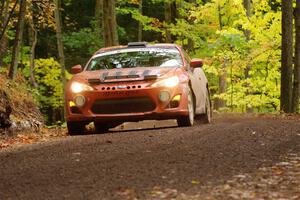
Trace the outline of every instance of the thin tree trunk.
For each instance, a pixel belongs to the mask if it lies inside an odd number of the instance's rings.
[[[172,5],[170,1],[165,1],[164,7],[165,9],[164,8],[165,16],[165,22],[168,26],[172,21]],[[165,39],[166,43],[170,43],[172,42],[171,33],[167,26],[166,28],[165,33]]]
[[[37,84],[35,80],[34,70],[35,66],[35,61],[34,63],[35,55],[35,50],[37,42],[37,32],[34,26],[33,19],[29,19],[29,31],[28,31],[30,46],[31,46],[30,51],[30,82],[33,87],[37,87]]]
[[[0,42],[0,66],[1,68],[4,64],[3,60],[6,55],[8,47],[9,41],[8,36],[7,38],[6,33],[2,38],[2,40]]]
[[[188,44],[187,49],[189,53],[192,52],[194,52],[194,41],[190,36],[188,39]],[[197,4],[197,1],[195,0],[189,0],[189,2],[195,5]]]
[[[224,60],[222,65],[221,72],[219,74],[219,89],[218,93],[221,94],[225,93],[226,91],[227,83],[226,85],[227,73],[227,58],[224,57]],[[216,109],[219,109],[225,107],[226,105],[225,101],[223,99],[217,98],[216,101]],[[223,26],[222,21],[221,7],[222,6],[218,5],[218,12],[219,26],[219,30],[222,30]]]
[[[111,22],[110,20],[111,26],[112,42],[113,45],[119,45],[118,33],[117,28],[116,12],[115,7],[115,0],[110,0],[111,4],[110,2],[111,18]]]
[[[9,17],[9,2],[7,1],[2,0],[1,9],[1,23],[0,27],[1,33],[3,30],[3,37],[0,38],[0,67],[4,65],[4,64],[3,60],[7,52],[8,43],[9,41],[7,36],[5,32],[5,28],[4,26]]]
[[[95,17],[96,23],[96,27],[100,29],[102,28],[102,24],[103,10],[103,0],[96,0],[95,11]]]
[[[109,24],[109,14],[110,14],[108,9],[108,5],[109,1],[107,0],[103,0],[103,35],[104,45],[107,47],[112,45],[112,41],[111,36]]]
[[[246,15],[249,20],[252,14],[251,11],[251,0],[243,0],[243,5],[246,12]],[[250,40],[250,36],[251,34],[250,30],[244,30],[244,34],[246,38],[247,42],[248,41]]]
[[[249,20],[252,15],[251,10],[251,0],[243,0],[243,4],[245,11],[246,15],[248,19]],[[249,73],[252,67],[250,63],[248,63],[244,71],[245,79],[251,78],[250,77]],[[245,31],[244,29],[244,34],[247,42],[248,40],[249,42],[251,35],[251,31],[246,29]],[[247,113],[252,113],[254,109],[247,107],[246,108]],[[248,88],[246,94],[246,95],[250,95],[248,93]],[[249,87],[248,83],[246,86],[247,87]]]
[[[9,2],[3,1],[3,0],[1,1],[0,16],[0,22],[1,22],[0,26],[1,30],[1,32],[4,27],[4,25],[8,16]]]
[[[226,84],[227,74],[227,60],[226,57],[222,65],[221,73],[219,75],[219,94],[224,94],[226,92],[227,82]],[[225,101],[222,99],[218,98],[217,100],[217,104],[216,109],[224,108],[226,105]]]
[[[65,59],[63,47],[62,37],[61,12],[60,14],[61,6],[61,0],[55,0],[55,8],[54,12],[55,18],[56,30],[57,44],[58,48],[59,60],[61,68],[61,76],[63,91],[66,83],[66,79],[65,64]],[[62,112],[66,113],[65,106],[63,110],[62,108]],[[63,96],[64,98],[64,93]]]
[[[293,57],[293,1],[291,0],[282,0],[282,43],[281,66],[281,91],[280,104],[281,102],[280,109],[285,112],[288,113],[292,112],[291,111],[292,93],[292,79]]]
[[[65,67],[65,59],[62,40],[62,35],[61,18],[60,10],[61,8],[61,1],[59,0],[55,0],[55,18],[56,30],[57,44],[58,48],[59,60],[61,67],[61,77],[63,85],[63,88],[66,82]]]
[[[222,21],[222,16],[221,11],[222,9],[219,3],[218,5],[218,16],[219,26],[219,30],[222,30],[223,26]]]
[[[5,5],[6,2],[3,0],[1,0],[0,5],[0,13],[4,13],[3,12]],[[1,15],[1,17],[2,17],[2,16]]]
[[[119,44],[118,39],[117,24],[116,20],[115,5],[115,0],[103,0],[103,37],[105,46],[112,46],[117,45]]]
[[[18,1],[15,1],[15,3],[12,9],[9,13],[4,20],[5,20],[3,24],[3,26],[1,26],[2,30],[1,28],[0,38],[0,42],[4,36],[10,20],[11,19],[15,9],[18,3]],[[7,2],[7,11],[9,7],[9,2]],[[20,7],[21,9],[21,4]]]
[[[15,79],[17,71],[18,64],[20,59],[20,55],[21,47],[23,36],[24,28],[24,24],[26,9],[26,0],[20,0],[20,9],[18,18],[18,22],[17,27],[15,41],[13,49],[12,60],[9,71],[9,78],[13,80]]]
[[[299,107],[300,85],[300,0],[296,0],[296,7],[294,12],[295,14],[295,28],[296,32],[295,45],[295,57],[294,76],[293,92],[292,107],[292,112],[294,113],[298,112]]]
[[[141,42],[142,41],[142,37],[143,35],[142,34],[143,30],[143,26],[141,22],[139,22],[138,27],[138,41]],[[142,8],[143,2],[143,0],[139,0],[139,12],[142,16],[143,12],[143,8],[142,10],[143,6]]]
[[[99,39],[99,40],[103,39],[103,0],[96,0],[95,11],[95,18],[96,22],[95,29],[97,35]]]

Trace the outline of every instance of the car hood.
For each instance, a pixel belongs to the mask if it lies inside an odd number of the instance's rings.
[[[85,71],[81,73],[74,76],[73,79],[83,79],[88,81],[89,82],[105,82],[103,83],[110,82],[132,81],[144,80],[155,79],[167,77],[175,75],[176,71],[180,68],[172,67],[139,67],[137,68],[125,68],[119,69],[105,70],[89,71]]]

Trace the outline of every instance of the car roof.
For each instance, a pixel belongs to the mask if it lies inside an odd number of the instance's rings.
[[[173,48],[181,48],[178,45],[169,43],[165,43],[149,44],[146,42],[131,42],[133,43],[128,43],[128,45],[124,45],[108,47],[102,48],[95,52],[94,55],[95,55],[111,51],[124,49],[139,48]]]

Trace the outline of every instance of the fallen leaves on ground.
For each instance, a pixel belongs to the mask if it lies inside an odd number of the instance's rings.
[[[6,136],[0,137],[0,149],[2,149],[14,146],[14,145],[25,144],[30,144],[40,142],[44,142],[49,140],[52,138],[62,137],[66,136],[66,132],[65,130],[60,128],[54,129],[49,129],[43,128],[40,133],[27,133],[19,134],[15,136]]]
[[[147,198],[149,200],[160,200],[164,199],[183,200],[239,200],[243,199],[248,200],[264,199],[281,200],[300,200],[300,155],[294,154],[290,154],[282,158],[285,162],[280,162],[272,166],[259,168],[256,172],[245,174],[239,174],[234,176],[227,180],[222,184],[211,183],[203,186],[199,185],[198,192],[194,192],[191,194],[180,192],[175,189],[155,187],[149,194]],[[197,187],[196,180],[192,180],[191,183]]]

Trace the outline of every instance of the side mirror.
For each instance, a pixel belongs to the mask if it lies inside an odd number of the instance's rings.
[[[80,65],[76,65],[71,68],[71,73],[73,74],[77,74],[82,72],[82,66]]]
[[[201,59],[192,59],[190,63],[190,66],[193,68],[201,68],[203,65],[203,60]]]

